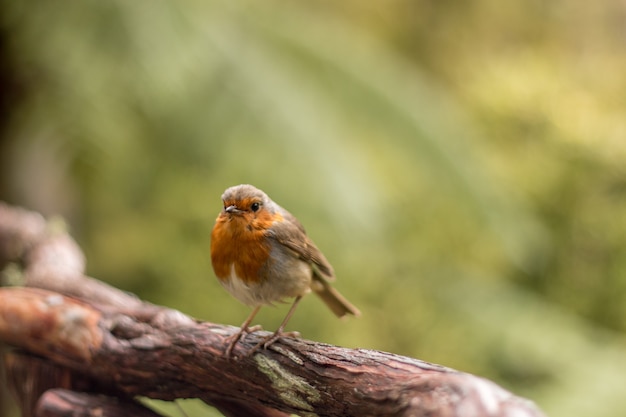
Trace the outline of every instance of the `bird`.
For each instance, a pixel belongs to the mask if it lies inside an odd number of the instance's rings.
[[[361,312],[329,284],[335,280],[334,270],[326,258],[309,237],[300,222],[289,212],[273,201],[266,193],[252,185],[242,184],[227,188],[221,196],[223,205],[211,233],[210,253],[213,270],[221,285],[236,299],[253,309],[238,331],[230,337],[230,341],[224,353],[229,358],[237,342],[247,334],[259,330],[260,326],[250,326],[261,307],[294,298],[292,305],[276,331],[270,336],[265,338],[249,351],[248,356],[262,347],[266,349],[280,338],[286,336],[298,336],[297,332],[283,332],[303,296],[311,292],[317,294],[336,316],[340,318],[347,315],[360,316]]]

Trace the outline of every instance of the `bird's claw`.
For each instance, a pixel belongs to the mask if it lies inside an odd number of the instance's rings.
[[[269,336],[264,338],[246,353],[245,356],[249,357],[261,348],[266,349],[281,338],[289,337],[294,338],[299,338],[301,337],[300,333],[296,331],[284,332],[278,330]],[[224,353],[224,357],[231,358],[235,346],[239,341],[243,341],[247,335],[247,334],[262,330],[261,325],[256,325],[249,327],[240,329],[238,332],[230,336],[226,340],[228,341],[228,345]]]
[[[300,333],[296,331],[284,332],[278,332],[278,331],[265,338],[258,343],[251,349],[246,353],[246,356],[250,356],[261,348],[266,349],[281,338],[289,337],[294,338],[299,338],[301,337]]]
[[[226,339],[229,343],[224,353],[225,358],[230,358],[233,350],[238,341],[243,341],[247,334],[262,330],[262,326],[258,325],[250,326],[251,327],[242,328],[236,333],[230,336]]]

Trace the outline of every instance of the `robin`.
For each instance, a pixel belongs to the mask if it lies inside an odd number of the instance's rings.
[[[335,280],[333,269],[325,257],[306,234],[304,228],[294,216],[270,199],[267,194],[251,185],[244,184],[228,188],[222,195],[223,208],[217,218],[211,236],[211,258],[214,271],[219,281],[236,299],[254,309],[241,326],[240,330],[232,336],[225,353],[228,358],[236,344],[245,334],[258,330],[259,326],[249,327],[262,305],[271,305],[286,298],[296,297],[293,304],[281,324],[273,334],[256,345],[248,354],[252,353],[262,346],[266,348],[283,336],[295,334],[283,332],[285,327],[303,296],[313,290],[339,318],[349,314],[359,316],[361,312],[331,286],[330,282]]]

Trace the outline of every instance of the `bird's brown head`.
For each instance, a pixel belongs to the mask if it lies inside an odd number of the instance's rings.
[[[262,191],[251,185],[245,184],[229,187],[222,195],[223,208],[218,217],[218,222],[224,223],[224,226],[235,230],[244,228],[251,230],[265,229],[270,227],[275,220],[279,220],[277,217],[283,218],[277,210],[274,202]]]

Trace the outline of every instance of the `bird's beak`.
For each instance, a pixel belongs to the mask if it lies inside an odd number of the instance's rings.
[[[241,214],[243,211],[239,209],[234,205],[230,205],[224,209],[226,213],[235,214]]]

